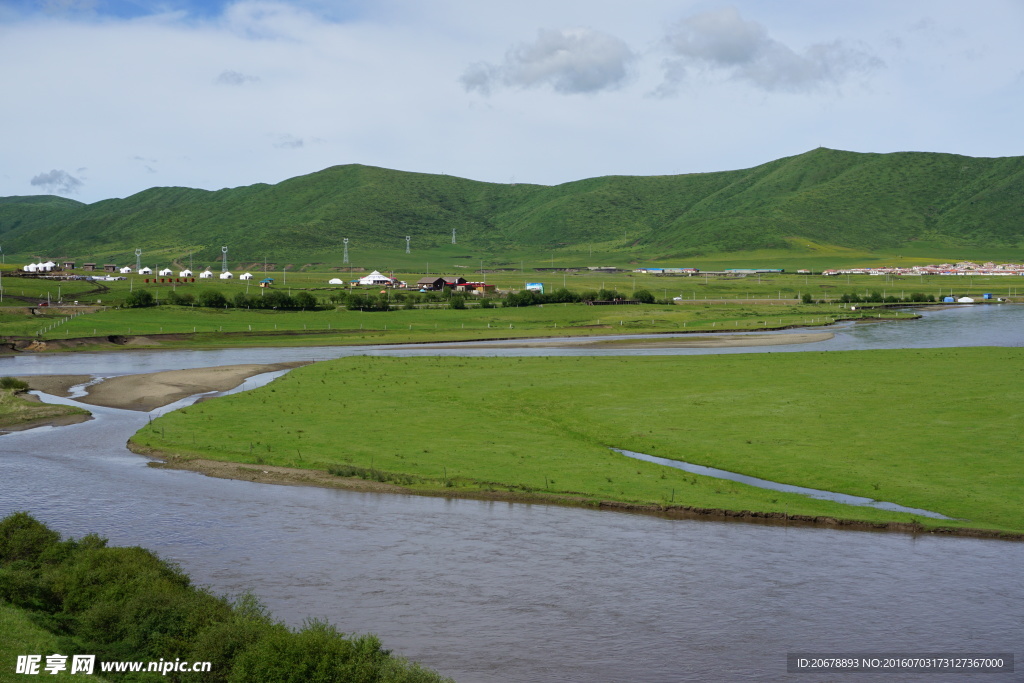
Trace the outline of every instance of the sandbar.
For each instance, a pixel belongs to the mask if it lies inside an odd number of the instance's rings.
[[[309,363],[305,361],[270,364],[245,364],[177,370],[111,377],[87,388],[87,395],[75,400],[87,404],[147,412],[195,394],[233,389],[254,375],[280,370],[292,369]],[[90,381],[91,376],[73,375],[25,376],[31,388],[54,395],[67,397],[71,387]]]

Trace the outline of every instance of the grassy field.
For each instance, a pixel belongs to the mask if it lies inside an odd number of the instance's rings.
[[[532,307],[454,310],[441,308],[376,312],[337,310],[310,312],[282,312],[259,310],[224,310],[169,306],[139,309],[108,310],[88,315],[22,319],[8,317],[10,322],[0,323],[3,334],[56,339],[119,335],[188,334],[188,339],[161,341],[162,345],[338,344],[381,343],[572,335],[594,335],[711,330],[749,331],[798,325],[823,325],[839,319],[882,316],[887,319],[912,317],[910,313],[882,310],[875,312],[849,312],[834,306],[801,305],[785,299],[776,305],[739,302],[727,305],[699,304],[692,305],[592,306],[581,304],[550,304]]]
[[[964,521],[940,523],[919,517],[922,524],[1024,531],[1024,480],[1015,453],[1020,439],[1021,349],[979,348],[635,358],[348,358],[301,368],[261,389],[207,402],[160,417],[133,437],[134,445],[192,457],[327,470],[399,483],[421,491],[499,491],[528,495],[563,495],[591,501],[608,500],[825,516],[872,521],[911,521],[912,516],[831,503],[734,484],[628,459],[609,450],[617,447],[729,470],[780,482],[874,498],[941,513]]]
[[[71,406],[48,404],[27,400],[11,391],[0,389],[0,429],[5,429],[30,422],[55,418],[69,415],[88,414],[86,410]]]
[[[663,300],[678,298],[674,305],[600,307],[550,305],[520,309],[475,309],[471,300],[469,310],[439,310],[444,303],[417,304],[417,309],[374,314],[336,310],[329,297],[343,288],[325,285],[332,273],[305,271],[288,274],[275,273],[280,291],[312,293],[329,310],[298,312],[165,306],[148,309],[117,308],[134,287],[147,287],[159,300],[166,301],[173,287],[196,295],[212,289],[231,299],[240,292],[256,296],[265,291],[241,281],[199,281],[187,285],[147,284],[140,279],[97,283],[47,281],[7,277],[3,280],[6,296],[0,310],[0,337],[63,339],[111,335],[194,334],[200,337],[175,343],[224,344],[274,343],[274,333],[318,333],[313,343],[367,343],[393,341],[445,340],[548,335],[563,328],[574,328],[574,334],[705,329],[760,329],[798,324],[821,324],[837,317],[859,317],[836,304],[804,306],[797,302],[806,293],[817,301],[835,301],[845,293],[865,296],[873,292],[904,299],[917,292],[934,296],[980,296],[987,292],[1013,300],[1024,300],[1024,287],[1018,287],[1015,277],[916,277],[894,278],[864,276],[834,277],[786,274],[727,279],[704,277],[665,277],[628,273],[488,273],[485,278],[503,291],[523,289],[525,282],[543,282],[548,292],[564,286],[573,291],[616,290],[626,297],[643,288]],[[271,334],[268,340],[219,337],[222,333]],[[83,307],[37,307],[49,297],[51,302],[80,303]],[[406,281],[415,282],[422,273],[396,273]],[[303,343],[297,338],[276,338],[278,343]],[[410,293],[392,292],[397,296],[418,296]],[[481,275],[463,271],[470,278]]]

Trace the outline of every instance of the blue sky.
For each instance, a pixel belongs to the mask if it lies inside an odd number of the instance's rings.
[[[885,0],[813,0],[712,2],[705,0],[635,0],[630,3],[595,3],[590,0],[349,0],[243,0],[231,3],[181,0],[0,0],[0,80],[6,91],[0,117],[5,142],[0,161],[0,196],[58,193],[87,203],[169,185],[216,189],[285,179],[338,164],[357,163],[498,182],[554,184],[593,176],[674,174],[745,168],[822,146],[862,152],[930,151],[982,156],[1024,155],[1018,121],[1024,102],[1024,4],[1018,0]]]

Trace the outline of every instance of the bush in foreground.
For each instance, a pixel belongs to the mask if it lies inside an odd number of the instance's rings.
[[[219,681],[230,683],[246,681],[315,682],[431,682],[448,680],[390,654],[374,635],[347,636],[325,622],[311,621],[296,631],[273,619],[256,598],[247,595],[233,602],[192,585],[188,575],[143,548],[108,548],[105,540],[93,534],[78,540],[66,540],[26,513],[15,513],[0,521],[0,599],[26,611],[36,624],[57,636],[60,653],[95,654],[98,662],[115,660],[212,662],[210,673],[132,673],[115,675],[121,681]]]

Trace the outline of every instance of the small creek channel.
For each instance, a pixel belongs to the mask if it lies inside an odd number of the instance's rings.
[[[675,468],[695,474],[737,482],[760,488],[803,495],[817,499],[831,501],[849,505],[872,507],[891,511],[908,513],[938,519],[954,519],[938,513],[862,497],[784,484],[718,469],[617,448],[613,448],[614,451],[631,458]]]
[[[557,681],[813,681],[847,678],[786,673],[786,652],[1016,653],[1024,656],[1024,544],[999,541],[686,520],[548,506],[363,493],[218,480],[189,472],[155,469],[123,447],[128,437],[147,422],[148,414],[89,406],[96,420],[60,428],[44,428],[0,436],[0,515],[25,509],[65,534],[100,533],[117,545],[143,545],[178,563],[198,582],[222,594],[254,590],[277,616],[296,626],[306,617],[326,617],[344,631],[379,633],[387,647],[466,683]],[[0,374],[119,374],[238,363],[327,358],[356,353],[410,353],[401,349],[268,349],[33,356],[0,359]],[[861,344],[912,346],[924,336],[935,346],[1020,345],[1024,307],[937,311],[918,322],[838,328],[835,341],[812,345],[818,350]],[[894,680],[892,675],[860,673],[857,682]],[[986,682],[1021,680],[1019,674],[987,674]],[[908,674],[900,680],[930,680],[927,675]],[[770,352],[793,352],[794,347],[769,347]]]

